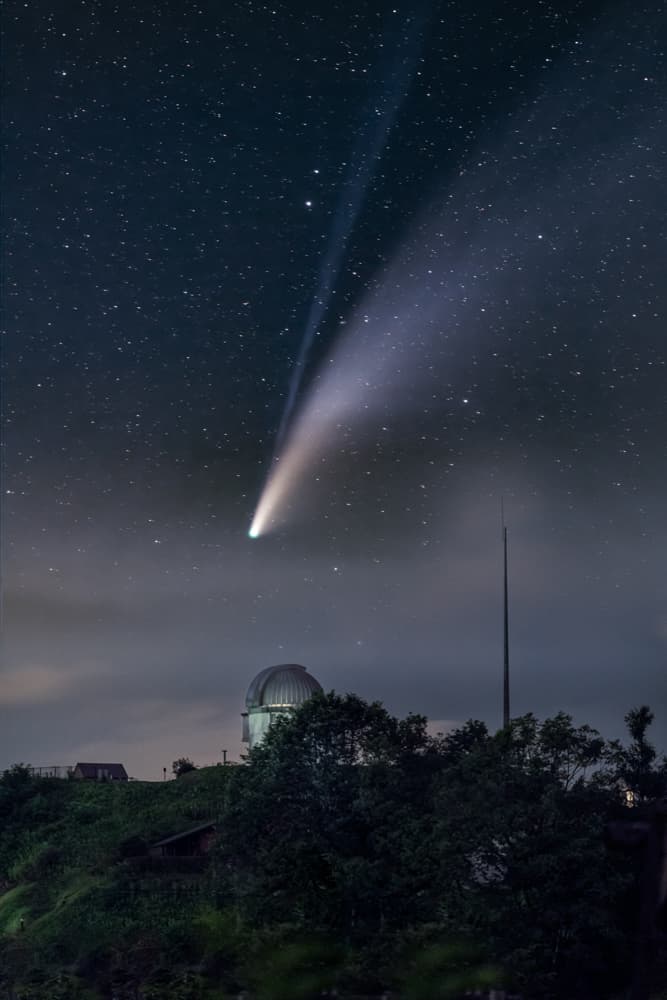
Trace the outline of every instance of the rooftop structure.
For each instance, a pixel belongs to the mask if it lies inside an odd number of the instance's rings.
[[[250,749],[262,739],[276,718],[289,713],[309,699],[314,693],[323,691],[321,685],[303,666],[296,664],[280,664],[262,670],[252,681],[246,695],[246,712],[242,714],[243,722],[243,741],[249,744]]]
[[[104,781],[127,781],[128,777],[127,773],[123,765],[118,763],[85,763],[79,762],[75,766],[72,772],[73,777],[77,779]]]
[[[215,838],[216,830],[216,822],[211,820],[199,824],[177,834],[164,838],[149,847],[149,854],[154,857],[200,857],[208,853]]]

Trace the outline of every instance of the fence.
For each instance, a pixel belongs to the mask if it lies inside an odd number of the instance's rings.
[[[51,765],[49,766],[30,767],[29,770],[32,776],[37,777],[45,777],[65,779],[73,772],[75,765]]]

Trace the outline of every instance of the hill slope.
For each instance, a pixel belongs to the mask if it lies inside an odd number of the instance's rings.
[[[174,996],[187,996],[187,979],[192,979],[192,997],[205,996],[203,985],[185,971],[203,957],[207,908],[201,900],[210,898],[210,872],[186,860],[161,865],[141,857],[149,843],[221,814],[230,769],[219,766],[191,772],[176,780],[162,783],[103,783],[31,777],[20,767],[6,773],[0,788],[0,948],[0,981],[8,990],[10,982],[22,982],[21,998],[85,996],[85,981],[112,988],[119,999],[123,994],[123,977],[131,981],[133,972],[149,976],[177,981]],[[167,998],[170,987],[162,983],[159,995]]]

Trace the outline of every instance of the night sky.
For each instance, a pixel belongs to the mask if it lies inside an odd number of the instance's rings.
[[[439,729],[473,716],[500,725],[502,685],[501,496],[509,529],[513,714],[564,711],[618,737],[628,708],[646,702],[656,711],[655,740],[667,745],[667,471],[666,264],[667,20],[662,3],[389,3],[337,0],[323,4],[228,2],[8,2],[4,12],[4,82],[3,623],[0,766],[118,759],[137,777],[158,778],[181,755],[205,764],[241,753],[239,714],[251,676],[271,663],[302,662],[327,688],[382,700],[393,713],[425,712]],[[311,442],[270,533],[251,540],[247,533],[269,472],[285,459],[292,438]]]

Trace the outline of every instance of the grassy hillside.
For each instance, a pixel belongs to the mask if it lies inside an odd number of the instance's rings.
[[[164,783],[103,783],[31,778],[18,769],[6,775],[0,793],[0,978],[5,991],[20,982],[20,998],[98,996],[113,991],[119,999],[124,996],[123,978],[132,983],[137,976],[156,979],[157,996],[213,996],[188,969],[206,957],[213,872],[194,870],[185,863],[159,867],[132,856],[156,840],[221,814],[230,769],[212,766]],[[95,983],[99,992],[86,992],[86,983]],[[128,984],[127,996],[135,996]]]

